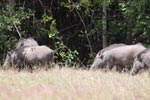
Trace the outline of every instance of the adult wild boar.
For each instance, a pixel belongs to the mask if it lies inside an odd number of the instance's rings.
[[[3,65],[5,67],[9,66],[14,65],[18,68],[19,68],[19,70],[23,68],[26,65],[30,66],[31,69],[33,67],[31,66],[35,64],[39,64],[39,63],[43,65],[48,64],[49,64],[53,63],[54,59],[53,54],[54,56],[54,54],[53,50],[48,47],[43,45],[44,46],[35,46],[23,48],[11,50],[7,55]]]
[[[145,68],[146,66],[149,70],[149,74],[150,72],[150,48],[146,49],[145,50],[138,54],[134,61],[133,66],[131,70],[131,74],[130,72],[131,75],[136,75],[140,70]]]
[[[94,67],[95,64],[98,63],[98,59],[103,52],[104,54],[104,52],[118,47],[125,46],[127,44],[120,43],[119,44],[115,44],[109,45],[109,46],[104,48],[97,53],[93,63],[90,69],[93,70],[93,69],[97,69],[98,67]],[[98,68],[103,68],[103,66],[98,66],[100,67]]]
[[[24,47],[34,46],[38,46],[38,44],[36,40],[35,40],[31,37],[30,37],[26,39],[25,38],[21,38],[16,44],[16,49],[18,49]]]
[[[142,44],[138,43],[139,44],[129,45],[122,46],[115,48],[111,49],[104,52],[97,56],[94,62],[91,67],[93,69],[100,67],[105,65],[108,70],[112,69],[114,65],[115,66],[120,66],[131,65],[133,62],[136,56],[142,51],[146,49]]]

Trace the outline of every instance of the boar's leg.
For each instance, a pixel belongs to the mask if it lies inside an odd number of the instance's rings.
[[[124,70],[125,66],[123,65],[116,65],[116,71],[121,72]]]
[[[107,63],[106,66],[106,71],[110,71],[113,67],[113,64],[111,63]]]

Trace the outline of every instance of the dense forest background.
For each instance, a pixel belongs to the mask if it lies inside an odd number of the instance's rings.
[[[20,38],[25,37],[32,37],[37,40],[40,45],[46,45],[55,50],[55,63],[63,63],[72,64],[77,63],[87,65],[91,64],[97,52],[101,49],[111,44],[116,43],[134,44],[139,42],[143,43],[146,47],[150,47],[150,0],[0,0],[0,61],[2,62],[6,55],[7,51],[8,51],[14,48],[15,44]]]

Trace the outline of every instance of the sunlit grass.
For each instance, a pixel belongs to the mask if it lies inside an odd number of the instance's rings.
[[[47,71],[43,70],[35,70],[31,73],[27,71],[23,71],[19,72],[15,70],[10,69],[6,70],[0,70],[0,100],[69,100],[121,100],[150,100],[150,78],[146,72],[139,75],[137,75],[133,77],[125,73],[110,72],[92,71],[79,69],[75,69],[66,67],[60,69],[60,68],[56,67],[51,69]]]

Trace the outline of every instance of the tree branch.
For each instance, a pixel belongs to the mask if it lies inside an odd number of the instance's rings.
[[[86,35],[87,33],[87,29],[85,24],[82,18],[76,8],[74,8],[82,23],[85,29],[85,35],[87,39],[89,46],[91,54],[93,55],[93,51],[92,48],[91,43],[88,36]]]
[[[14,22],[13,24],[14,26],[20,38],[21,38],[21,34],[18,28]]]

